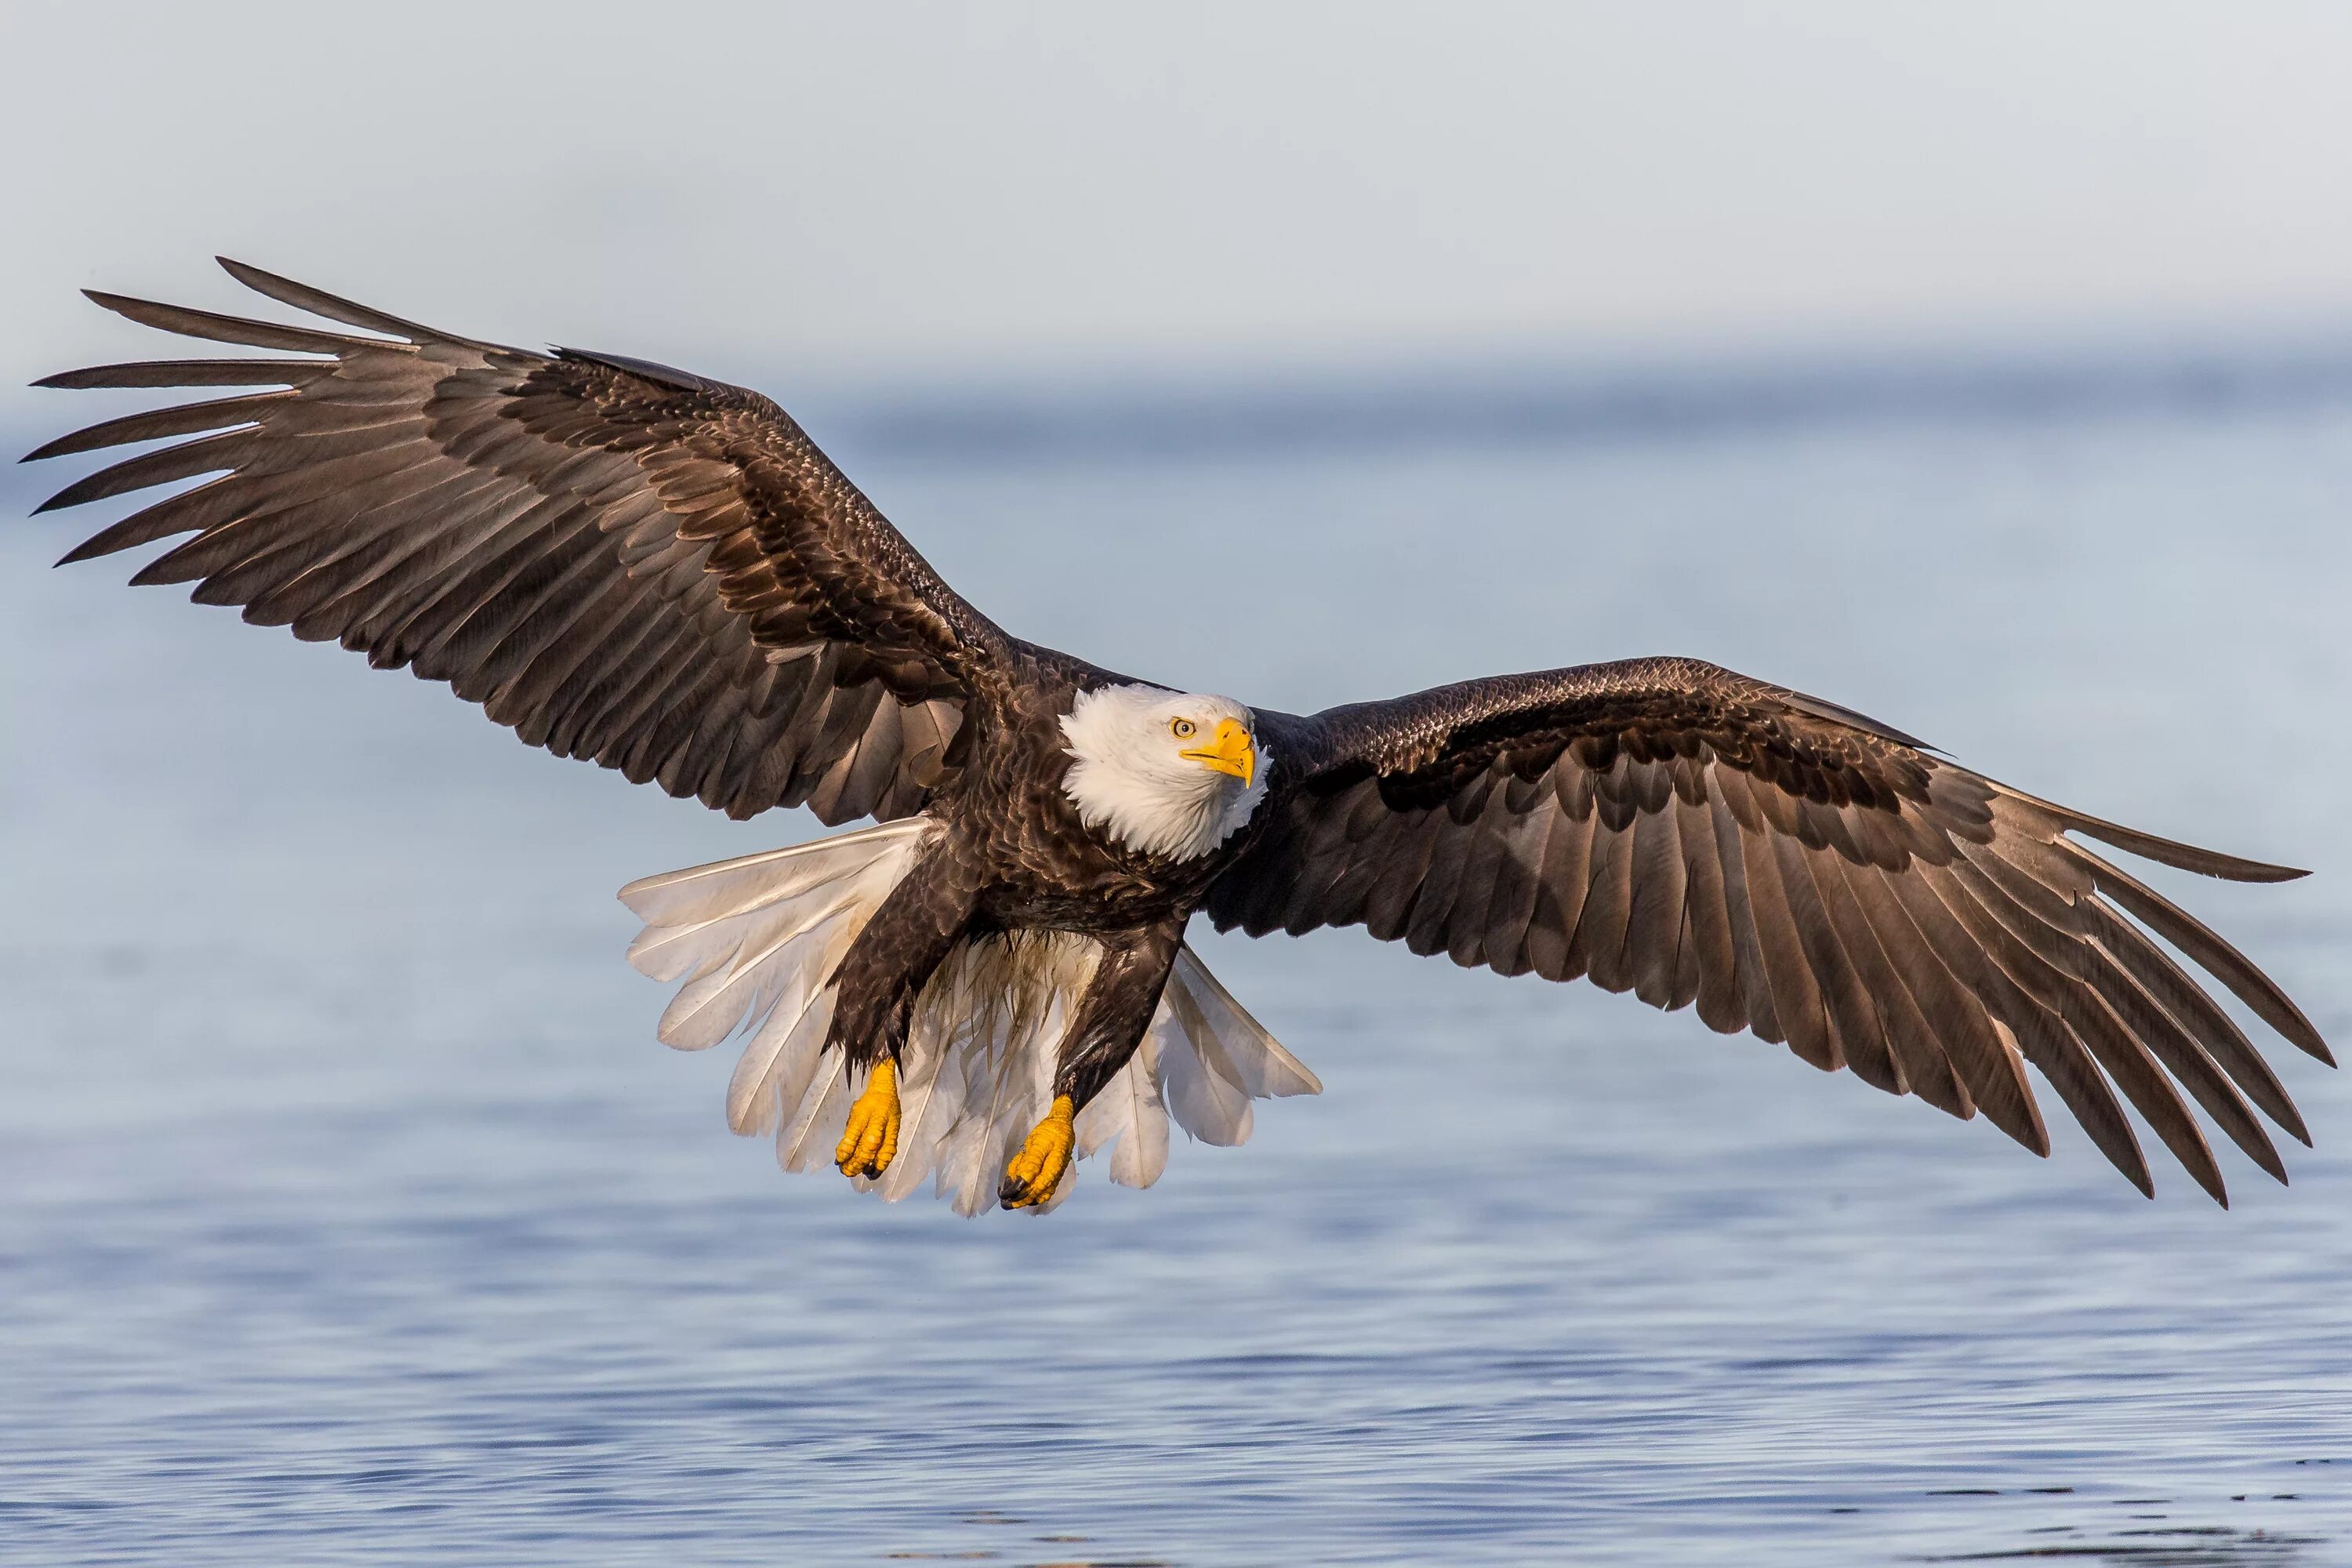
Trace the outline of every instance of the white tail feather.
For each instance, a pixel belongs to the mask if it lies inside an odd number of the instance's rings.
[[[1185,1026],[1205,1060],[1208,1042],[1222,1043],[1222,1059],[1238,1071],[1237,1082],[1251,1097],[1263,1099],[1319,1094],[1322,1087],[1318,1077],[1275,1039],[1268,1031],[1233,997],[1187,945],[1180,949],[1169,986],[1201,1021],[1199,1029]]]
[[[655,978],[684,983],[662,1018],[659,1037],[680,1049],[703,1049],[740,1029],[748,1037],[728,1091],[728,1124],[739,1133],[775,1132],[779,1164],[793,1172],[829,1163],[856,1087],[840,1056],[822,1051],[834,1010],[833,973],[875,910],[935,839],[937,825],[919,817],[804,845],[641,879],[620,897],[647,924],[629,951],[633,964]],[[942,963],[919,999],[902,1061],[899,1152],[885,1176],[855,1184],[895,1203],[930,1179],[935,1192],[966,1215],[993,1205],[1003,1167],[1049,1107],[1061,1036],[1101,956],[1095,939],[1069,932],[1013,932],[961,942]],[[1139,1050],[1077,1119],[1079,1158],[1114,1145],[1108,1175],[1122,1185],[1150,1186],[1166,1167],[1170,1120],[1203,1142],[1237,1145],[1250,1135],[1253,1098],[1319,1092],[1319,1081],[1251,1017],[1187,947],[1181,948],[1159,1010]],[[1038,1213],[1058,1206],[1076,1185],[1074,1170]]]
[[[1151,1186],[1164,1169],[1169,1147],[1169,1117],[1162,1100],[1158,1062],[1162,1044],[1158,1029],[1148,1032],[1136,1052],[1077,1119],[1076,1130],[1079,1155],[1087,1157],[1116,1139],[1108,1173],[1113,1183],[1137,1188]]]
[[[795,1173],[806,1169],[809,1153],[816,1148],[830,1152],[845,1130],[850,1102],[845,1060],[838,1054],[821,1061],[814,1081],[807,1089],[793,1120],[778,1133],[777,1156],[782,1170]]]
[[[746,1048],[730,1082],[727,1109],[730,1129],[746,1135],[766,1132],[781,1121],[786,1108],[797,1108],[816,1071],[820,1052],[832,1020],[831,996],[828,992],[796,1012],[779,1007]]]

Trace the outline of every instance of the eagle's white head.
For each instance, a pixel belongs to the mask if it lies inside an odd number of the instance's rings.
[[[1086,826],[1131,850],[1182,860],[1207,854],[1246,823],[1265,794],[1265,772],[1272,758],[1257,745],[1250,710],[1229,699],[1130,684],[1080,694],[1061,724],[1073,762],[1063,785]]]

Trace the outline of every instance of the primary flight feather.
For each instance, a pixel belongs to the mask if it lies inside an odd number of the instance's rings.
[[[2136,1186],[2154,1190],[2127,1104],[2209,1194],[2226,1202],[2222,1175],[2189,1101],[2262,1169],[2286,1179],[2262,1118],[2310,1142],[2284,1085],[2231,1016],[2153,932],[2305,1052],[2332,1059],[2295,1004],[2239,951],[2083,841],[2231,880],[2277,881],[2301,873],[2175,844],[2021,794],[1851,710],[1691,659],[1652,658],[1492,679],[1298,717],[1137,681],[1008,634],[955,593],[775,404],[754,393],[624,356],[520,351],[447,335],[227,260],[236,279],[271,299],[367,335],[249,321],[93,292],[97,303],[163,331],[291,355],[120,363],[49,377],[49,387],[228,387],[231,395],[113,419],[47,444],[35,458],[185,436],[68,485],[43,510],[211,475],[95,534],[68,562],[193,534],[141,568],[134,583],[194,583],[194,597],[449,684],[525,740],[743,817],[782,805],[880,826],[635,883],[621,895],[646,923],[631,961],[679,988],[660,1036],[685,1049],[744,1039],[727,1108],[737,1131],[772,1132],[788,1170],[822,1159],[889,1199],[929,1181],[959,1207],[1051,1208],[1069,1194],[1074,1162],[1113,1143],[1112,1179],[1148,1186],[1165,1164],[1169,1120],[1212,1143],[1247,1138],[1253,1100],[1319,1088],[1183,945],[1192,914],[1256,935],[1350,924],[1458,963],[1596,984],[1787,1045],[1805,1060],[1994,1124],[2039,1154],[2049,1149],[2029,1063]]]

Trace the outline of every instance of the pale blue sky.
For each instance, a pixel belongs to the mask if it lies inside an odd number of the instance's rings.
[[[581,342],[748,375],[792,363],[829,378],[1199,360],[1213,363],[1579,346],[1630,351],[2339,321],[2352,310],[2352,7],[2339,3],[1810,4],[531,6],[477,3],[445,6],[5,5],[0,12],[0,121],[15,241],[0,250],[8,365],[27,374],[140,343],[70,300],[88,283],[224,304],[236,293],[205,258],[222,249],[454,329],[513,341]]]

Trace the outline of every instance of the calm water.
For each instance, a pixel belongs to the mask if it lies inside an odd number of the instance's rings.
[[[2144,1202],[2067,1125],[2045,1164],[1993,1132],[1600,992],[1468,973],[1342,932],[1285,945],[1203,939],[1215,967],[1328,1086],[1266,1110],[1244,1150],[1181,1146],[1155,1190],[1085,1189],[1046,1220],[878,1205],[723,1132],[723,1055],[675,1057],[650,1038],[667,994],[620,962],[634,926],[611,894],[628,879],[808,834],[799,817],[740,826],[523,749],[438,690],[121,582],[119,565],[42,571],[82,527],[47,519],[0,532],[0,1557],[9,1563],[845,1563],[940,1557],[1020,1563],[1864,1563],[2050,1555],[2175,1565],[2352,1563],[2352,1089],[2312,1061],[2279,1058],[2321,1142],[2282,1191],[2240,1160],[2226,1215],[2175,1172]],[[952,580],[1013,627],[1138,673],[1302,708],[1482,672],[1634,653],[1687,651],[1851,702],[2040,794],[2322,875],[2284,889],[2188,888],[2184,896],[2273,969],[2337,1041],[2352,1044],[2352,829],[2344,825],[2352,411],[1858,426],[1643,442],[969,468],[846,437],[831,444]]]

